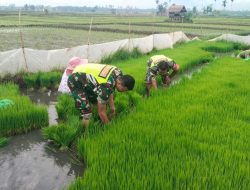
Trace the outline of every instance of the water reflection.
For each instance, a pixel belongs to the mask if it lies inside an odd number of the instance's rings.
[[[39,130],[37,130],[30,133],[13,137],[9,145],[4,148],[0,150],[0,190],[26,189],[24,190],[34,189],[38,190],[51,189],[55,190],[57,189],[61,189],[66,186],[78,176],[81,176],[83,171],[83,166],[71,163],[71,158],[68,153],[65,153],[57,151],[51,151],[52,147],[48,148],[48,143],[43,140]]]
[[[58,190],[68,186],[69,183],[74,180],[77,176],[81,176],[83,171],[83,165],[79,165],[79,163],[73,163],[69,153],[64,153],[57,150],[42,138],[40,130],[36,130],[27,134],[19,135],[11,138],[9,145],[1,149],[0,150],[0,190],[12,190],[16,189],[25,190]],[[57,116],[55,106],[58,93],[50,91],[46,92],[29,91],[23,90],[20,94],[29,96],[34,103],[44,104],[48,105],[48,109],[50,121],[50,124],[57,124],[56,120]]]

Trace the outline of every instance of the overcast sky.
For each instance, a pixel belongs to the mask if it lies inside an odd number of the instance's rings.
[[[154,8],[156,7],[155,0],[0,0],[0,6],[3,5],[15,4],[18,6],[22,6],[25,4],[41,5],[60,6],[66,5],[69,6],[94,6],[99,5],[97,6],[114,5],[115,7],[120,6],[124,7],[128,6],[131,6],[139,8]],[[193,8],[191,7],[196,6],[200,9],[204,5],[214,4],[215,9],[222,9],[222,0],[216,0],[216,4],[214,0],[171,0],[171,4],[174,3],[179,4],[183,4],[188,8]],[[233,5],[232,7],[231,4],[231,0],[226,0],[229,2],[227,8],[225,8],[231,10],[231,6],[233,10],[250,10],[250,0],[234,0]],[[161,3],[165,0],[160,0]]]

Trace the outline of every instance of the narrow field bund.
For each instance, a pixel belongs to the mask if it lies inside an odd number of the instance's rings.
[[[250,156],[249,142],[250,132],[250,114],[248,97],[250,96],[249,76],[250,62],[234,58],[226,57],[215,60],[199,73],[193,76],[192,80],[186,79],[179,84],[168,89],[155,92],[147,101],[140,102],[134,111],[126,117],[108,125],[105,132],[79,141],[78,146],[79,154],[85,158],[88,166],[83,179],[79,179],[68,189],[177,189],[248,189],[250,185],[250,166],[249,162]]]

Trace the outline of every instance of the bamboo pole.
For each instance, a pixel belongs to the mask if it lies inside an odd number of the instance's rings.
[[[19,10],[19,27],[20,41],[23,55],[25,64],[26,71],[28,72],[28,67],[26,58],[24,46],[23,35],[21,29],[21,10]]]
[[[89,29],[88,34],[88,42],[87,55],[87,59],[89,59],[89,48],[90,42],[91,32],[93,20],[93,18],[92,16]]]
[[[129,20],[128,33],[128,41],[129,39],[128,44],[128,51],[130,51],[130,46],[131,32],[131,24]]]

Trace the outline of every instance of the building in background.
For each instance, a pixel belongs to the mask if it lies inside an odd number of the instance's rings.
[[[168,14],[171,21],[183,22],[183,18],[184,18],[187,11],[184,5],[179,5],[173,4],[169,7],[168,12]]]

